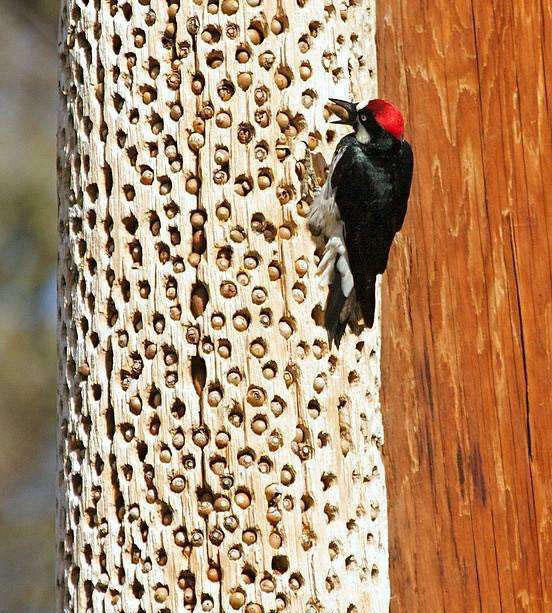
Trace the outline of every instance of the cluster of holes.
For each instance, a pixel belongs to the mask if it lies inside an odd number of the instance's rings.
[[[74,146],[78,134],[85,144],[58,167],[68,208],[60,217],[60,232],[67,250],[60,266],[60,290],[65,299],[60,314],[66,359],[61,399],[77,418],[65,417],[61,424],[65,460],[60,476],[70,490],[73,501],[59,512],[67,533],[59,546],[66,570],[63,606],[69,609],[78,590],[90,610],[102,592],[106,610],[120,610],[125,588],[134,607],[124,613],[142,612],[140,601],[148,589],[163,613],[184,609],[210,611],[218,600],[217,586],[224,581],[220,560],[210,557],[200,576],[188,563],[194,549],[214,545],[240,568],[239,582],[225,594],[232,609],[263,613],[263,604],[252,599],[251,585],[275,596],[276,610],[286,610],[294,596],[304,594],[307,577],[290,564],[284,526],[300,511],[302,549],[307,553],[317,546],[316,510],[329,524],[341,518],[336,475],[325,469],[308,493],[301,485],[301,467],[334,444],[340,447],[345,462],[354,441],[345,399],[338,407],[327,407],[328,387],[338,361],[325,340],[322,307],[308,294],[317,260],[292,248],[311,201],[301,188],[308,172],[306,160],[293,155],[301,141],[312,154],[334,141],[335,131],[310,128],[309,115],[319,102],[311,77],[320,65],[334,84],[346,78],[335,51],[323,51],[316,45],[329,19],[348,20],[349,4],[321,6],[320,16],[298,33],[280,6],[269,9],[261,0],[247,0],[246,21],[238,20],[239,0],[193,0],[206,10],[203,24],[197,17],[181,20],[184,0],[108,2],[114,26],[111,30],[100,19],[88,24],[91,5],[99,9],[100,0],[73,0],[62,17],[64,29],[62,90],[68,115],[60,140]],[[350,533],[379,518],[379,503],[374,499],[366,509],[360,506],[346,514]],[[274,50],[286,36],[293,36],[300,54],[298,66],[289,66]],[[250,485],[260,475],[266,523],[261,528],[251,521],[250,506],[262,504]],[[263,334],[273,327],[290,353],[290,361],[282,362]],[[331,542],[327,557],[341,556],[352,573],[357,563],[345,543]],[[77,564],[75,533],[85,526],[100,538],[81,543],[86,569]],[[292,313],[304,310],[307,303],[316,335],[309,342]],[[271,554],[265,569],[251,566],[252,553],[262,540],[269,543]],[[288,406],[300,381],[307,392],[306,407],[299,417]],[[278,311],[270,299],[290,280],[292,302]],[[177,582],[159,580],[177,550],[180,555]],[[153,512],[163,531],[163,543],[151,550],[150,518]],[[202,207],[202,182],[220,196],[209,214]],[[118,156],[100,162],[91,154],[94,139]],[[319,367],[306,385],[300,361],[313,357]],[[293,86],[301,89],[299,108],[288,108],[284,92]],[[323,580],[327,594],[340,590],[340,576],[332,571]],[[179,510],[185,498],[199,520],[184,523]],[[339,431],[333,436],[325,421],[331,409],[339,413]],[[254,162],[245,170],[233,161],[237,150],[248,153]],[[260,374],[255,378],[235,358],[245,354]],[[90,440],[92,425],[106,436],[108,446]],[[102,40],[112,52],[112,65],[96,50]],[[260,210],[253,200],[262,196],[278,206]],[[83,90],[93,87],[94,105],[84,104]],[[241,112],[245,95],[254,108],[247,119]],[[381,441],[364,422],[368,438],[376,449]],[[348,371],[349,385],[361,383],[357,370]],[[378,476],[376,466],[361,482],[367,485]],[[147,126],[145,143],[137,137],[137,126]],[[360,342],[356,347],[357,362],[367,353]],[[102,239],[98,249],[90,243],[91,232]],[[83,463],[92,460],[92,476],[82,471]],[[377,582],[379,569],[374,564],[368,574]],[[73,305],[79,305],[78,326],[73,322]],[[214,429],[208,415],[221,414]],[[82,341],[86,352],[70,351]],[[221,364],[215,376],[212,355]],[[315,0],[295,0],[298,8]],[[205,275],[205,266],[214,266],[213,275]],[[226,73],[229,59],[236,72]],[[108,448],[125,450],[118,457]],[[157,32],[163,37],[155,52]],[[321,114],[329,119],[329,106]]]

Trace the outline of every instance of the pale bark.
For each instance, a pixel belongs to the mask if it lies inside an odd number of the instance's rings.
[[[177,612],[182,610],[311,611],[387,611],[389,598],[385,486],[381,455],[383,436],[379,403],[379,324],[359,337],[347,333],[339,350],[330,347],[319,317],[326,296],[314,276],[322,245],[311,238],[304,219],[312,193],[303,172],[309,148],[329,158],[342,129],[328,125],[327,96],[365,98],[376,94],[372,2],[267,1],[175,2],[164,0],[68,0],[63,3],[60,34],[59,193],[59,416],[58,611]]]

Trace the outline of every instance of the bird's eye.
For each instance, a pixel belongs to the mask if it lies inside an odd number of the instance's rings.
[[[361,120],[364,121],[365,121],[367,117],[366,114],[361,114],[360,117]]]

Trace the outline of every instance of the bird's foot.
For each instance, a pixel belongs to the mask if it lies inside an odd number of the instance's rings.
[[[332,236],[327,242],[324,251],[323,256],[317,267],[316,276],[319,276],[319,283],[320,287],[326,287],[331,283],[333,276],[335,262],[343,250],[343,246],[340,238],[336,236]]]

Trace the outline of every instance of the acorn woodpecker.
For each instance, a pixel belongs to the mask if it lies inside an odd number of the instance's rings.
[[[401,112],[392,103],[376,98],[364,105],[331,98],[340,115],[346,110],[346,118],[332,123],[352,125],[354,131],[340,140],[334,153],[325,184],[315,197],[309,212],[309,226],[314,235],[324,234],[328,240],[317,271],[323,285],[330,285],[325,312],[325,326],[328,332],[330,347],[333,340],[338,348],[347,324],[362,318],[365,326],[371,328],[374,321],[376,276],[385,271],[392,242],[396,233],[401,229],[406,213],[413,171],[413,156],[411,147],[403,138],[404,122]]]

